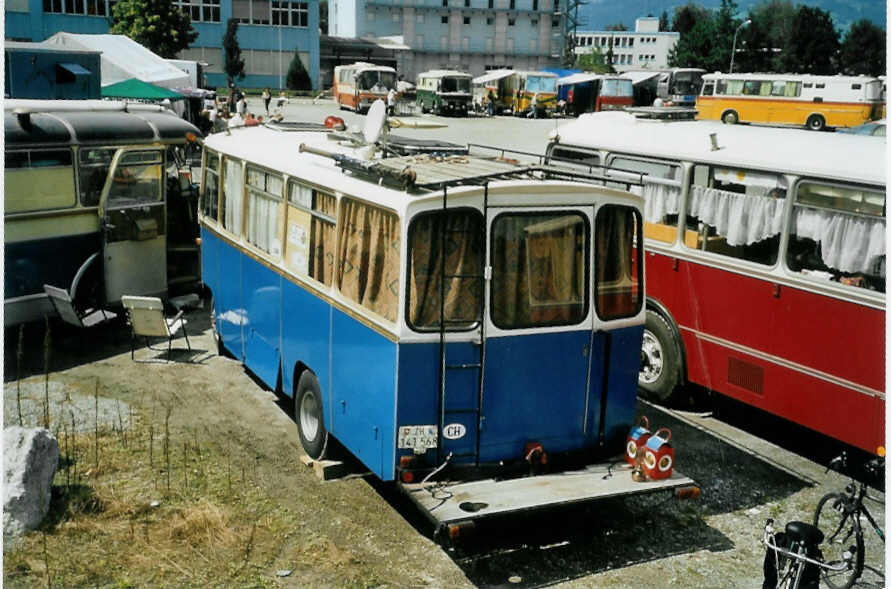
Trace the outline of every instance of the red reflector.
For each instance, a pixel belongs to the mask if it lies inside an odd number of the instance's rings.
[[[402,481],[405,483],[412,483],[414,480],[414,473],[409,471],[403,471],[401,475]]]
[[[457,524],[453,524],[448,527],[449,534],[449,538],[453,540],[457,539],[460,535],[461,530],[461,526]]]
[[[678,499],[695,499],[699,497],[701,491],[699,487],[693,486],[684,487],[678,488],[676,492]]]
[[[409,468],[415,462],[415,457],[410,455],[405,455],[400,457],[399,462],[400,468]]]

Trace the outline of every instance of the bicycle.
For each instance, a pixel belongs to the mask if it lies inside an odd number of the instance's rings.
[[[831,567],[824,562],[819,546],[824,537],[822,532],[814,526],[805,522],[795,521],[787,523],[784,532],[776,532],[773,527],[774,519],[768,519],[764,529],[763,542],[768,548],[764,563],[764,578],[763,589],[818,589],[821,571]],[[848,564],[844,562],[833,566],[839,570],[847,569]]]
[[[826,542],[823,548],[824,562],[834,566],[823,571],[823,579],[827,585],[833,589],[849,589],[863,573],[865,558],[864,533],[861,523],[863,515],[884,544],[885,539],[883,531],[864,503],[864,498],[881,504],[882,501],[869,495],[867,485],[852,478],[851,482],[846,486],[843,492],[830,492],[821,498],[815,511],[814,526],[827,531]],[[879,475],[884,467],[884,458],[876,458],[866,464],[867,476]],[[847,454],[843,453],[830,462],[826,470],[833,469],[841,472],[847,468]],[[833,565],[846,565],[841,570]]]

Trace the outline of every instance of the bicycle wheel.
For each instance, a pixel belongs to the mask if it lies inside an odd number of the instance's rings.
[[[824,564],[835,568],[845,563],[845,568],[839,570],[822,569],[822,576],[825,583],[833,589],[849,589],[862,574],[864,563],[864,544],[857,514],[854,510],[849,497],[840,493],[829,493],[821,498],[818,504],[813,524],[821,529],[826,536],[822,547]],[[847,559],[844,553],[848,553]]]

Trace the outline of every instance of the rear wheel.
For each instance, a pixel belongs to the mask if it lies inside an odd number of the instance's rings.
[[[731,110],[724,113],[721,118],[722,122],[726,124],[735,124],[739,121],[738,112]]]
[[[328,433],[324,425],[322,398],[318,382],[314,374],[306,369],[299,379],[295,396],[295,417],[302,446],[310,457],[317,460],[324,458],[328,443]]]
[[[829,493],[821,498],[816,509],[814,524],[825,534],[825,540],[822,546],[824,562],[829,566],[842,568],[837,571],[822,569],[822,577],[826,585],[834,589],[849,589],[861,575],[864,567],[864,545],[857,519],[858,515],[852,511],[851,499],[840,493]]]
[[[656,401],[664,401],[670,397],[678,382],[681,362],[680,350],[675,338],[666,320],[656,312],[647,309],[641,352],[641,361],[638,384],[643,391],[646,398]]]
[[[810,130],[816,131],[820,131],[824,130],[826,125],[825,120],[821,115],[811,115],[808,119],[806,123],[806,127]]]

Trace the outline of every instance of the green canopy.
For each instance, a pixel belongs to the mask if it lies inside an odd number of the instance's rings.
[[[101,88],[101,96],[104,98],[124,98],[146,100],[159,100],[168,99],[172,101],[177,100],[184,99],[183,95],[175,91],[142,81],[136,78],[133,78],[116,83]]]

